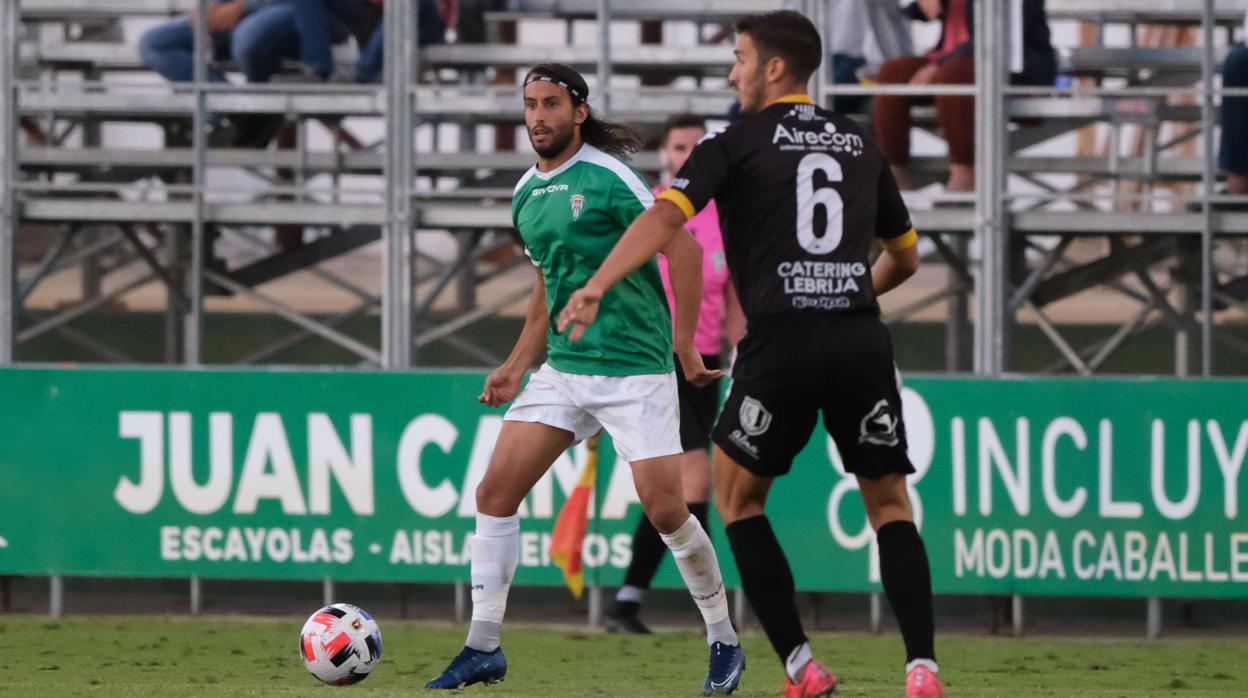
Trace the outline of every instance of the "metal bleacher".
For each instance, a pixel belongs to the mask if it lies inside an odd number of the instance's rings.
[[[136,55],[132,25],[190,11],[200,0],[24,0],[0,4],[9,49],[0,61],[5,133],[0,257],[12,261],[14,249],[34,249],[38,258],[1,273],[0,316],[0,361],[12,361],[19,346],[50,333],[111,362],[134,358],[74,327],[74,321],[151,287],[163,289],[165,360],[191,364],[220,361],[203,354],[205,308],[262,310],[293,324],[290,334],[228,360],[261,363],[313,337],[336,346],[362,365],[410,367],[417,350],[440,342],[473,365],[488,365],[500,357],[465,336],[464,330],[518,304],[528,294],[531,274],[510,249],[510,185],[533,157],[505,149],[521,123],[518,88],[506,76],[544,59],[565,62],[610,80],[594,107],[650,130],[675,111],[721,119],[734,99],[724,80],[732,63],[728,43],[703,43],[707,27],[777,3],[736,0],[657,1],[541,0],[530,13],[492,13],[491,25],[562,21],[562,42],[414,47],[410,3],[386,3],[387,77],[383,86],[313,85],[287,78],[264,86],[185,84],[172,87],[146,73]],[[1214,372],[1214,347],[1242,353],[1248,348],[1228,332],[1248,311],[1248,269],[1220,268],[1248,231],[1248,215],[1212,211],[1214,173],[1207,157],[1178,150],[1198,139],[1209,153],[1217,110],[1210,77],[1226,53],[1222,47],[1083,46],[1063,49],[1060,72],[1083,80],[1070,88],[1005,88],[1002,45],[995,38],[977,47],[980,83],[960,89],[980,103],[975,205],[912,207],[943,280],[889,308],[893,322],[935,312],[948,321],[946,368],[994,373],[1009,370],[1011,326],[1022,321],[1039,326],[1064,359],[1052,371],[1094,372],[1124,343],[1146,329],[1163,325],[1175,331],[1177,373]],[[1048,0],[1052,21],[1084,20],[1098,28],[1160,24],[1200,26],[1206,40],[1243,22],[1242,3],[1205,0]],[[210,147],[202,128],[211,114],[283,114],[289,125],[268,149]],[[1063,335],[1053,310],[1088,293],[1117,295],[1112,332],[1090,346],[1077,346]],[[573,26],[588,20],[604,26],[642,21],[693,28],[694,42],[616,45],[602,29],[596,46],[572,43]],[[1106,130],[1116,146],[1125,128],[1141,135],[1142,154],[1054,155],[1045,146],[1089,126]],[[56,274],[77,274],[82,293],[51,308],[31,303]],[[988,1],[977,14],[981,36],[1005,36],[1002,4]],[[944,177],[945,158],[928,154],[913,162],[920,183]],[[822,72],[816,94],[914,92],[914,88],[834,87]],[[1186,183],[1207,206],[1190,214],[1165,187]],[[325,309],[299,302],[318,283],[345,299]],[[380,340],[346,332],[346,323],[378,314]],[[253,252],[222,264],[213,260],[213,243],[247,246]],[[118,145],[109,133],[118,128],[141,129],[151,146]],[[934,111],[917,109],[918,128],[935,133]],[[647,152],[634,160],[642,171],[657,172],[658,158]],[[1169,124],[1189,125],[1182,135],[1169,135]]]

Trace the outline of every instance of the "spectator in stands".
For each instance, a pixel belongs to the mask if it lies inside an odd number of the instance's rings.
[[[380,77],[384,64],[384,24],[378,21],[369,22],[369,18],[379,18],[383,0],[292,0],[297,10],[296,18],[303,62],[314,75],[323,80],[328,80],[334,69],[331,45],[345,39],[349,29],[367,21],[371,26],[368,31],[357,34],[361,49],[352,80],[358,83],[372,82]],[[447,27],[454,25],[457,0],[415,0],[417,11],[417,43],[422,46],[444,43]]]
[[[456,0],[418,0],[417,13],[417,42],[419,46],[434,45],[444,43],[447,29],[455,26],[457,19],[458,4]],[[357,64],[354,79],[358,83],[372,82],[380,78],[384,65],[384,24],[379,24],[362,53]]]
[[[1248,97],[1235,97],[1227,96],[1222,99],[1222,133],[1220,147],[1220,166],[1227,174],[1225,194],[1248,195]],[[1224,88],[1248,88],[1248,15],[1246,15],[1243,30],[1243,42],[1231,49],[1224,63],[1222,74]],[[1248,209],[1246,205],[1240,204],[1227,207],[1238,209]]]
[[[298,57],[298,38],[294,31],[294,7],[279,0],[216,0],[209,5],[205,20],[211,43],[209,48],[212,61],[230,58],[249,83],[266,83],[280,68],[282,59]],[[194,24],[197,19],[193,14],[175,19],[146,31],[139,40],[139,54],[144,64],[170,81],[188,82],[194,79]],[[281,124],[281,118],[272,115],[250,114],[230,117],[235,129],[231,144],[242,147],[264,147]],[[226,82],[225,74],[210,64],[206,72],[209,82]]]
[[[907,170],[910,157],[911,104],[935,102],[939,123],[949,147],[950,175],[946,187],[949,191],[964,192],[974,191],[974,99],[969,96],[938,96],[933,99],[902,96],[877,96],[875,102],[875,129],[877,138],[892,168],[899,186],[904,190],[913,188]],[[916,20],[941,21],[943,31],[936,47],[923,56],[908,56],[884,62],[875,80],[882,84],[939,85],[969,85],[974,83],[973,0],[918,0],[905,9]],[[1010,58],[1011,84],[1052,85],[1056,76],[1056,56],[1051,44],[1044,0],[1023,0],[1021,16],[1014,15],[1011,35],[1024,37],[1022,43]]]
[[[884,61],[910,55],[913,51],[909,20],[896,0],[824,0],[824,26],[819,28],[824,40],[833,84],[860,85],[860,71],[864,70],[873,75]],[[869,110],[869,98],[865,96],[842,96],[831,99],[834,111],[849,113],[863,113]],[[801,0],[784,0],[783,9],[801,11],[804,4]]]
[[[331,45],[345,41],[351,30],[363,17],[365,8],[381,4],[357,0],[288,0],[295,6],[295,23],[298,33],[301,60],[310,72],[322,80],[327,80],[334,70],[334,62]]]

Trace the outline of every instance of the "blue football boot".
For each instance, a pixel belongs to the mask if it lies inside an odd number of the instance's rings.
[[[455,657],[440,676],[426,684],[427,689],[460,689],[475,683],[494,684],[503,681],[507,670],[507,661],[500,647],[491,652],[486,652],[465,647],[462,651]]]
[[[711,646],[709,669],[703,688],[703,694],[707,696],[715,694],[730,694],[738,688],[741,679],[741,675],[745,669],[745,656],[741,645],[728,645],[721,642],[714,642]]]

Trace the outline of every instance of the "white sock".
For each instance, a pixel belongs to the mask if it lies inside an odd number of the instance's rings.
[[[913,669],[921,666],[927,669],[932,673],[938,673],[939,669],[937,664],[934,660],[921,658],[910,661],[906,664],[905,671],[907,677]]]
[[[471,574],[473,613],[466,646],[482,651],[491,652],[499,647],[501,625],[505,614],[508,592],[518,564],[519,552],[519,516],[495,517],[479,513],[476,516],[476,531],[472,541],[471,560]]]
[[[616,596],[616,600],[622,602],[630,602],[639,604],[643,603],[646,594],[646,590],[641,588],[629,585],[622,585],[618,591]]]
[[[706,623],[708,644],[718,642],[730,645],[737,645],[739,641],[730,621],[726,594],[716,554],[708,535],[694,516],[690,515],[688,519],[681,527],[671,534],[661,534],[662,539],[670,549],[681,574]]]
[[[795,683],[800,683],[802,679],[802,674],[807,664],[814,658],[808,641],[795,648],[785,660],[785,671],[789,678]]]

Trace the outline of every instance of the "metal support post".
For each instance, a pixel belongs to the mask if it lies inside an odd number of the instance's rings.
[[[972,368],[966,360],[966,340],[969,328],[968,311],[969,307],[968,298],[969,289],[965,288],[957,269],[949,267],[946,274],[948,284],[963,287],[950,298],[946,323],[946,372],[965,371]],[[967,238],[962,235],[957,235],[950,246],[959,260],[968,260],[968,249]]]
[[[1004,307],[1007,297],[1006,250],[1008,246],[1008,232],[1003,199],[1007,174],[1005,156],[1007,140],[1003,87],[1008,77],[1005,67],[1009,51],[1006,9],[1009,4],[991,0],[975,0],[976,41],[975,46],[976,92],[976,236],[979,242],[981,258],[976,281],[975,372],[981,375],[998,375],[1004,368]]]
[[[590,628],[598,628],[602,627],[603,611],[603,591],[601,586],[596,585],[588,587],[588,624]]]
[[[1162,631],[1162,600],[1158,597],[1148,597],[1147,602],[1146,625],[1146,638],[1151,640],[1160,638]]]
[[[600,93],[599,110],[602,114],[609,114],[611,110],[609,87],[611,73],[610,28],[611,19],[610,8],[610,0],[599,0],[597,16],[599,31],[599,44],[600,54],[597,69],[597,75],[598,89]]]
[[[882,627],[882,601],[880,592],[872,592],[870,595],[870,629],[872,633],[880,634]]]
[[[192,136],[193,164],[192,173],[194,214],[191,221],[189,255],[182,256],[188,263],[184,286],[190,304],[183,317],[181,360],[188,365],[197,365],[201,363],[203,319],[203,275],[205,243],[204,220],[206,216],[204,194],[207,181],[206,160],[207,115],[205,101],[208,62],[211,58],[210,39],[205,22],[196,22],[194,36],[194,78],[193,89],[195,108],[192,118]],[[198,17],[207,17],[207,0],[197,0]],[[170,307],[177,307],[170,299]]]
[[[14,242],[17,218],[13,193],[17,170],[17,136],[19,117],[17,94],[14,85],[18,46],[17,21],[18,8],[16,2],[0,2],[0,31],[4,38],[4,44],[0,51],[0,366],[13,362],[15,346],[15,323],[16,261],[14,257]]]
[[[323,605],[327,606],[333,604],[335,601],[335,586],[333,580],[329,578],[325,578],[322,585]]]
[[[468,594],[468,585],[462,581],[458,581],[454,583],[454,619],[456,623],[462,623],[466,621],[468,617],[468,607],[469,603]]]
[[[189,578],[189,597],[190,613],[193,615],[199,615],[202,610],[202,587],[201,580],[198,576],[194,575]]]
[[[484,235],[484,231],[474,230],[464,230],[455,233],[459,269],[456,282],[456,307],[459,312],[469,312],[475,309],[477,304],[477,283],[476,266],[474,258],[476,250],[480,240]]]
[[[1203,95],[1201,103],[1202,129],[1205,156],[1202,177],[1202,186],[1204,194],[1201,237],[1201,375],[1211,376],[1213,368],[1213,306],[1212,302],[1214,279],[1212,218],[1213,208],[1210,198],[1215,190],[1214,103],[1214,19],[1215,5],[1214,0],[1204,0],[1202,18],[1203,49],[1201,53],[1201,64]]]
[[[739,632],[744,629],[748,618],[748,605],[746,595],[742,587],[734,590],[733,599],[733,617],[736,628]]]
[[[414,90],[412,84],[416,79],[414,39],[416,35],[415,16],[409,2],[386,2],[384,20],[385,44],[386,126],[385,193],[387,209],[382,262],[384,280],[382,298],[382,364],[387,369],[405,369],[411,364],[412,346],[411,334],[413,241],[414,224],[412,195]]]
[[[63,616],[64,610],[64,581],[62,576],[58,575],[52,575],[49,579],[50,584],[49,611],[49,615],[53,618],[59,618]]]
[[[831,55],[827,49],[829,38],[827,30],[827,7],[829,3],[819,0],[807,3],[805,12],[819,32],[821,43],[821,54],[822,58],[813,78],[815,82],[812,94],[817,105],[822,108],[831,109],[832,107],[828,98],[828,87],[832,80]]]
[[[170,287],[167,292],[168,296],[165,313],[165,364],[177,364],[185,361],[185,318],[179,305],[174,302],[174,288],[184,288],[188,273],[185,263],[188,258],[186,247],[187,240],[183,233],[185,227],[180,224],[174,226],[174,233],[170,235],[165,250],[165,266],[170,279]]]
[[[1011,610],[1012,628],[1013,636],[1017,638],[1022,637],[1024,633],[1024,600],[1022,596],[1014,593],[1011,597]]]

